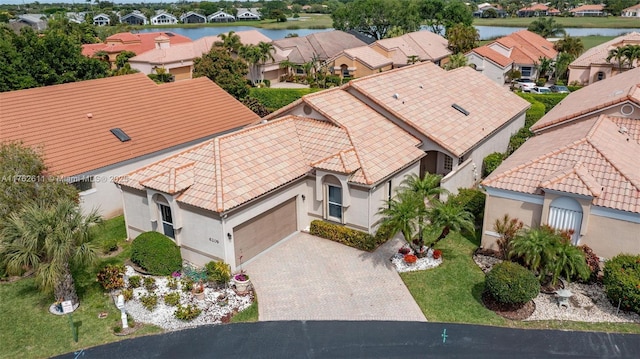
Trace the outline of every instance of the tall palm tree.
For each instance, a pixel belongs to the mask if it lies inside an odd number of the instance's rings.
[[[288,60],[288,58],[280,62],[279,66],[280,68],[285,70],[288,76],[291,70],[291,69],[295,69],[298,65]]]
[[[274,54],[276,50],[272,43],[260,41],[257,46],[259,54],[259,62],[264,66],[268,60],[275,61]],[[260,71],[260,81],[262,82],[264,79],[264,71]]]
[[[215,46],[223,47],[228,52],[231,54],[234,53],[238,53],[238,52],[242,45],[240,38],[234,31],[230,31],[226,34],[223,33],[217,36],[222,40],[214,42]]]
[[[576,58],[582,54],[584,50],[584,44],[581,38],[577,37],[573,37],[566,35],[561,39],[554,44],[554,48],[559,52],[565,52],[570,54]]]
[[[424,198],[410,191],[398,191],[395,197],[385,202],[385,206],[381,207],[378,212],[383,218],[381,224],[393,232],[401,232],[408,244],[414,248],[414,252],[419,253],[419,250],[422,245],[416,246],[413,240],[416,235],[422,237],[422,227],[425,220]]]
[[[618,65],[618,69],[621,71],[623,67],[625,60],[624,47],[620,47],[609,50],[609,53],[606,59],[607,63],[611,61],[611,59],[615,59],[616,60]]]
[[[459,232],[464,230],[473,233],[475,229],[473,214],[451,200],[444,202],[438,200],[431,203],[431,207],[427,209],[427,217],[429,218],[431,227],[436,228],[442,228],[440,234],[432,245],[433,246],[443,239],[447,237],[451,231]]]
[[[530,23],[528,30],[538,34],[541,36],[546,38],[551,36],[555,36],[559,34],[563,35],[566,33],[563,27],[556,22],[552,17],[544,17],[536,20]]]
[[[91,241],[94,232],[90,230],[90,226],[102,222],[96,211],[84,216],[77,204],[69,200],[63,200],[52,205],[41,203],[31,203],[27,205],[19,212],[14,212],[8,219],[0,235],[1,245],[0,253],[9,274],[17,274],[26,269],[35,269],[36,284],[46,293],[53,293],[56,300],[71,300],[75,306],[78,302],[78,298],[70,268],[76,265],[84,266],[93,264],[97,257],[97,249]]]
[[[240,57],[246,61],[249,68],[249,77],[251,82],[255,83],[257,78],[256,74],[258,70],[258,65],[260,61],[261,57],[260,51],[256,45],[248,44],[248,45],[240,47],[238,53]]]
[[[633,68],[636,61],[640,59],[640,45],[631,45],[631,44],[623,47],[623,53],[627,63],[628,63],[628,68]]]
[[[553,60],[545,57],[541,56],[538,60],[537,68],[539,76],[537,77],[544,77],[549,73],[550,73],[553,67]]]
[[[446,70],[450,70],[461,67],[467,66],[468,61],[467,60],[466,56],[462,53],[457,53],[449,56],[449,60],[450,61],[445,64],[445,68]]]
[[[397,191],[409,191],[414,193],[427,201],[427,203],[434,199],[438,198],[438,196],[447,192],[447,191],[439,186],[443,175],[433,174],[426,172],[422,178],[416,174],[407,175],[400,185]]]

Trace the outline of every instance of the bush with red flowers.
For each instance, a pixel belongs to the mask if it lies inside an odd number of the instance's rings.
[[[435,259],[439,259],[441,257],[442,253],[442,251],[438,249],[437,249],[433,251],[433,258]]]
[[[398,251],[400,254],[405,255],[409,254],[411,252],[410,248],[406,247],[403,247],[398,250]]]
[[[404,261],[409,264],[411,264],[416,263],[417,259],[416,255],[408,254],[404,256]]]

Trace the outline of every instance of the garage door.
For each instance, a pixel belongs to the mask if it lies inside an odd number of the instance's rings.
[[[233,228],[236,263],[242,255],[242,262],[245,262],[279,241],[297,230],[296,202],[293,198],[256,217]]]
[[[178,81],[188,79],[192,78],[191,77],[191,70],[190,66],[183,66],[185,67],[174,68],[169,71],[171,74],[175,76],[175,80]]]

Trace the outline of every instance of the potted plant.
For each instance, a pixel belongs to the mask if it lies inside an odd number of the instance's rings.
[[[201,281],[197,281],[199,282],[195,285],[194,286],[192,292],[196,298],[196,299],[200,300],[204,300],[205,293],[204,292],[204,283]]]
[[[418,258],[414,255],[412,254],[408,254],[404,256],[404,260],[408,265],[412,265],[416,263],[417,259]]]
[[[233,278],[237,292],[241,294],[245,294],[249,292],[249,287],[251,284],[249,278],[249,276],[243,271],[239,272],[241,273],[235,274]]]

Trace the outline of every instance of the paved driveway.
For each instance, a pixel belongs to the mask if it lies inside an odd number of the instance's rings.
[[[402,240],[395,237],[373,253],[363,252],[344,245],[304,233],[297,233],[260,256],[245,266],[258,296],[259,314],[259,321],[290,320],[380,320],[403,321],[426,321],[425,317],[388,259],[399,247]]]

